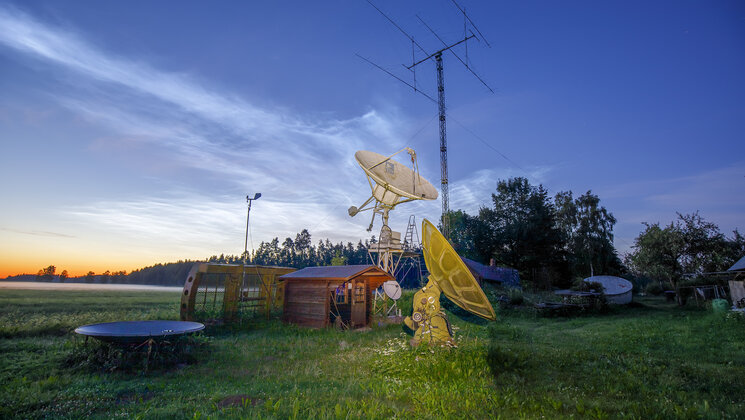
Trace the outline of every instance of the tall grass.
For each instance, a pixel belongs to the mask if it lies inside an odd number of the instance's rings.
[[[67,292],[10,291],[0,296],[0,418],[117,418],[371,418],[741,418],[745,412],[743,376],[745,372],[745,320],[665,304],[662,298],[647,298],[637,307],[612,309],[608,314],[566,318],[541,318],[525,307],[498,310],[497,322],[481,322],[452,307],[449,316],[456,330],[457,349],[408,346],[410,336],[397,325],[377,327],[367,332],[304,329],[275,321],[258,320],[239,326],[207,330],[208,345],[195,364],[180,365],[166,370],[106,373],[71,367],[64,362],[86,345],[70,331],[81,324],[128,319],[178,319],[178,295],[168,293],[136,292]],[[407,314],[412,300],[409,292],[399,304]]]

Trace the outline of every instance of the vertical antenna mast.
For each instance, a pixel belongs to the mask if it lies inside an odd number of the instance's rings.
[[[475,37],[475,35],[470,35],[451,45],[445,47],[406,68],[411,69],[431,58],[435,58],[437,76],[438,92],[439,125],[440,147],[441,181],[442,209],[441,221],[442,227],[442,234],[446,239],[450,240],[449,193],[447,153],[446,107],[444,96],[444,82],[442,53],[449,50],[454,54],[456,54],[450,49]],[[462,60],[456,55],[461,62]],[[480,81],[484,82],[479,78]]]
[[[468,56],[467,41],[472,38],[479,40],[473,32],[468,31],[468,22],[483,40],[483,36],[473,22],[466,13],[465,8],[461,7],[456,1],[452,0],[453,4],[464,14],[464,35],[462,40],[449,45],[420,18],[419,19],[445,47],[429,55],[420,44],[389,17],[369,0],[366,1],[408,38],[412,41],[412,65],[404,66],[414,74],[414,86],[408,83],[388,71],[360,56],[366,61],[422,94],[431,100],[435,100],[416,88],[416,78],[415,67],[420,64],[434,57],[436,66],[438,95],[440,150],[441,176],[442,211],[441,221],[442,225],[442,233],[445,238],[450,239],[449,195],[448,178],[447,149],[446,110],[444,95],[444,83],[442,53],[449,50],[477,79],[493,93],[494,92],[474,71],[468,64]],[[465,43],[466,62],[464,62],[452,49],[461,43]],[[427,57],[415,62],[414,46],[418,47]],[[488,42],[484,39],[485,43],[490,46]]]
[[[446,114],[446,109],[444,95],[444,84],[442,54],[438,52],[435,56],[437,74],[438,92],[439,124],[440,146],[441,176],[442,212],[442,233],[448,240],[450,236],[449,201],[448,173],[447,158]]]

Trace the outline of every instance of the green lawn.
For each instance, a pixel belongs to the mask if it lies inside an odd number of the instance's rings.
[[[0,292],[0,418],[68,417],[215,418],[635,418],[745,418],[745,321],[701,309],[677,307],[649,297],[635,307],[613,309],[607,314],[567,318],[540,318],[527,308],[499,310],[497,323],[449,316],[457,331],[458,349],[409,348],[408,337],[399,326],[380,327],[366,332],[303,329],[273,321],[258,321],[240,329],[207,330],[207,346],[197,354],[198,362],[165,370],[132,373],[95,371],[68,367],[65,360],[90,348],[70,331],[82,324],[117,320],[178,319],[179,295],[175,293],[20,291]]]

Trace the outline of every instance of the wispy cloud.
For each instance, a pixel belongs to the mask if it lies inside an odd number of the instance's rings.
[[[243,210],[234,198],[220,195],[249,186],[266,194],[259,205],[273,217],[271,227],[254,233],[262,239],[291,234],[304,227],[317,227],[320,232],[335,232],[335,237],[351,240],[363,222],[346,217],[346,208],[365,195],[366,183],[352,156],[357,149],[372,148],[384,153],[400,144],[399,129],[403,122],[395,114],[387,115],[375,110],[347,119],[334,119],[303,116],[261,106],[232,94],[209,88],[208,84],[188,75],[161,71],[135,58],[117,56],[90,42],[83,35],[43,23],[21,11],[0,6],[0,45],[22,57],[54,68],[58,78],[55,90],[47,93],[58,103],[84,117],[93,124],[104,125],[132,141],[149,142],[171,150],[170,159],[179,165],[210,173],[223,180],[211,190],[188,194],[166,201],[158,197],[137,197],[115,202],[100,199],[67,212],[108,229],[154,240],[158,237],[194,243],[211,235],[217,238],[235,237],[240,231]],[[168,179],[176,188],[189,189],[176,178]]]
[[[46,237],[65,238],[74,238],[76,236],[57,232],[45,231],[29,231],[17,229],[0,227],[0,231],[4,231],[14,233],[26,235]]]
[[[67,208],[66,212],[77,220],[84,220],[110,236],[117,238],[123,248],[146,248],[154,250],[168,247],[171,254],[187,256],[194,258],[205,257],[212,253],[241,254],[244,239],[246,218],[245,203],[237,202],[230,197],[216,197],[174,194],[161,198],[146,197],[122,201],[103,201]],[[323,203],[308,203],[293,201],[266,200],[262,198],[252,204],[249,248],[258,246],[260,242],[276,237],[281,240],[287,237],[293,238],[298,232],[297,226],[308,228],[313,237],[314,241],[331,237],[336,241],[357,241],[361,235],[360,227],[346,215],[346,204],[339,204],[332,213]]]
[[[705,212],[720,213],[728,213],[739,207],[739,214],[738,221],[742,222],[742,214],[745,214],[745,202],[739,198],[745,190],[745,162],[741,162],[735,165],[724,167],[711,171],[701,172],[694,175],[621,184],[604,190],[604,197],[613,200],[621,200],[639,197],[643,198],[644,207],[654,211],[668,213],[662,220],[675,218],[675,212],[688,213],[700,210],[705,217]],[[660,221],[654,219],[634,220],[634,222],[647,221],[651,222]],[[639,217],[644,217],[644,212],[639,212]],[[735,222],[728,218],[727,222]]]
[[[534,185],[542,183],[553,168],[548,166],[542,167],[531,167],[524,170],[519,168],[489,169],[478,170],[473,172],[466,178],[455,180],[451,185],[450,189],[453,199],[451,203],[451,208],[455,210],[461,209],[472,215],[477,214],[480,207],[492,205],[491,194],[495,193],[498,181],[516,177],[529,177],[530,182]]]
[[[391,144],[396,140],[396,121],[373,111],[361,116],[345,120],[302,118],[282,111],[263,108],[228,93],[208,89],[204,84],[187,75],[163,72],[137,60],[115,56],[95,47],[77,34],[42,24],[22,12],[0,8],[0,42],[22,54],[67,71],[74,76],[96,84],[90,85],[75,83],[74,91],[69,90],[59,99],[62,104],[94,120],[112,125],[117,129],[130,131],[190,152],[198,149],[203,154],[217,154],[216,150],[230,148],[232,152],[259,157],[268,152],[273,159],[296,162],[299,157],[309,161],[345,157],[370,140]]]

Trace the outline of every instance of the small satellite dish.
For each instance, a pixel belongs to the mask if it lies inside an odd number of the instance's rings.
[[[398,282],[394,280],[390,280],[385,282],[384,282],[382,286],[385,293],[389,298],[395,301],[401,297],[402,291],[400,286]]]

